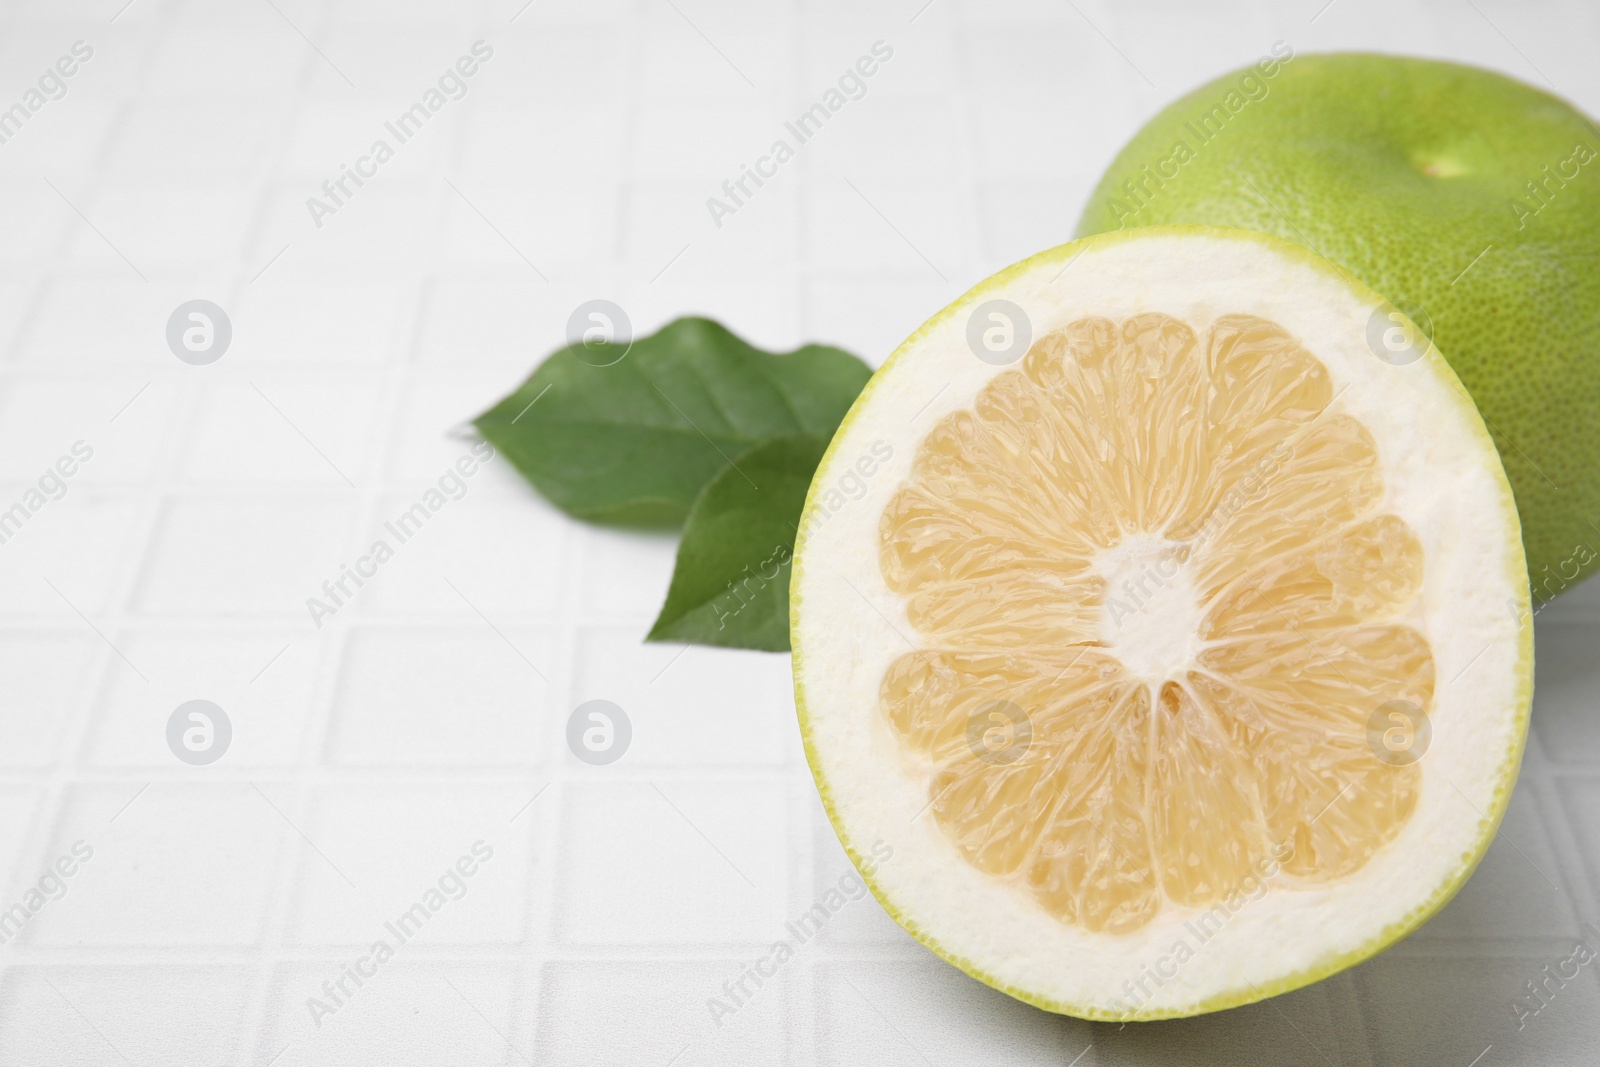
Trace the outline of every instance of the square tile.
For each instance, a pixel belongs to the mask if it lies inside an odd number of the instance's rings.
[[[309,728],[319,715],[318,678],[324,651],[304,628],[196,629],[177,627],[128,631],[117,635],[117,646],[144,675],[143,679],[129,670],[111,670],[98,700],[85,759],[96,767],[137,767],[169,772],[181,766],[168,746],[167,722],[177,708],[190,700],[207,699],[222,708],[230,723],[231,738],[222,758],[228,767],[295,766],[306,747]]]
[[[270,612],[308,619],[307,627],[316,628],[307,616],[306,599],[321,595],[322,582],[339,576],[341,560],[347,559],[353,543],[343,535],[350,527],[356,505],[349,490],[341,486],[322,495],[253,493],[248,497],[190,497],[168,500],[158,521],[134,600],[139,610],[156,614]]]
[[[36,482],[49,476],[50,467],[67,483],[67,490],[86,484],[136,482],[149,478],[157,469],[183,406],[184,392],[176,383],[123,374],[106,375],[87,382],[69,376],[28,376],[11,379],[0,410],[0,479]]]
[[[45,855],[51,860],[72,854],[81,861],[66,882],[67,892],[35,913],[22,935],[23,944],[42,947],[163,948],[255,945],[259,939],[282,842],[301,841],[259,790],[248,784],[155,783],[144,787],[133,781],[117,785],[82,785],[70,791]]]
[[[584,559],[585,613],[619,614],[640,619],[647,624],[658,614],[666,595],[676,554],[676,537],[664,534],[649,534],[631,531],[622,532],[595,527],[584,527],[581,543]]]
[[[317,790],[313,812],[306,820],[306,832],[337,865],[337,869],[310,856],[300,866],[286,933],[293,942],[306,945],[365,945],[386,937],[393,943],[449,949],[464,945],[511,946],[524,940],[529,920],[526,895],[537,862],[527,820],[507,821],[537,788],[524,781],[491,784],[429,783],[330,787]],[[357,885],[353,894],[344,877]]]
[[[1223,1063],[1245,1067],[1276,1067],[1281,1064],[1315,1064],[1354,1067],[1366,1064],[1365,1040],[1348,1008],[1347,978],[1342,976],[1262,1002],[1194,1018],[1120,1026],[1107,1023],[1090,1024],[1095,1051],[1084,1061],[1116,1067],[1145,1067],[1150,1064],[1174,1067],[1196,1063]]]
[[[801,107],[782,131],[803,155],[809,175],[818,176],[845,175],[858,185],[868,181],[886,190],[912,189],[942,180],[951,191],[963,185],[962,147],[966,138],[960,110],[947,99],[940,97],[916,99],[893,98],[879,91],[889,80],[890,64],[865,81],[866,93],[846,104],[800,145],[796,132],[806,112]],[[803,128],[808,131],[816,126],[815,118]]]
[[[100,233],[83,226],[76,230],[68,254],[74,262],[109,271],[122,263],[124,255],[146,274],[180,263],[214,264],[236,253],[251,222],[251,205],[243,191],[213,183],[185,185],[169,181],[111,189],[81,208]]]
[[[1016,179],[984,182],[978,190],[978,232],[983,235],[980,272],[995,271],[1045,249],[1072,239],[1081,207],[1080,202],[1061,196],[1060,183],[1043,180]]]
[[[530,370],[541,356],[563,345],[566,318],[584,297],[573,294],[569,301],[530,271],[502,271],[491,274],[450,274],[434,278],[425,295],[417,340],[418,360],[424,363],[458,364],[465,361],[519,357]]]
[[[103,101],[117,98],[117,88],[122,88],[122,98],[126,97],[126,86],[130,80],[139,78],[149,59],[149,50],[145,48],[124,49],[109,47],[85,39],[85,43],[94,53],[86,58],[84,50],[71,54],[71,45],[82,26],[57,23],[62,13],[60,8],[51,8],[51,17],[42,29],[47,29],[46,38],[38,42],[30,60],[20,69],[38,69],[41,73],[63,55],[72,54],[79,60],[78,70],[68,82],[68,95],[59,104],[68,110],[83,100]]]
[[[992,106],[981,109],[980,120],[973,124],[971,165],[978,177],[1011,179],[1047,177],[1059,181],[1063,201],[1081,205],[1104,169],[1130,135],[1149,115],[1135,114],[1129,102],[1110,92],[1100,93],[1105,107],[1076,116],[1071,137],[1039,136],[1040,124],[1051,120],[1027,107]]]
[[[788,916],[788,857],[784,834],[776,829],[787,825],[787,806],[781,786],[757,782],[702,784],[677,781],[658,783],[596,783],[565,787],[561,800],[561,849],[569,874],[558,886],[557,935],[561,941],[585,944],[625,944],[767,943],[780,935]],[[652,887],[643,897],[634,890],[642,883]]]
[[[691,109],[650,101],[643,103],[637,119],[639,126],[634,146],[637,165],[655,177],[696,179],[709,174],[738,176],[742,164],[750,164],[784,132],[768,109],[735,98],[719,97]]]
[[[240,355],[263,361],[314,361],[320,365],[345,362],[368,365],[399,357],[403,327],[409,326],[416,293],[392,280],[358,276],[299,260],[293,241],[274,246],[264,245],[250,262],[260,274],[249,284],[233,314],[235,341]]]
[[[1535,694],[1531,725],[1549,758],[1557,762],[1600,766],[1600,658],[1594,654],[1600,647],[1600,624],[1541,622],[1536,626]]]
[[[1108,62],[1123,62],[1068,9],[1049,21],[1031,22],[1000,27],[974,26],[968,29],[960,51],[967,89],[989,93],[1024,90],[1051,94],[1060,98],[1083,99],[1085,92],[1104,84]]]
[[[580,633],[574,679],[573,706],[591,699],[611,700],[628,712],[634,733],[627,757],[629,766],[693,767],[703,765],[778,766],[797,745],[789,660],[782,655],[696,646],[645,644],[633,629],[597,628]]]
[[[121,263],[103,270],[69,270],[52,276],[36,299],[35,311],[17,343],[17,358],[60,366],[64,361],[119,361],[157,360],[166,369],[172,356],[165,343],[164,324],[175,306],[185,298],[167,299],[125,265]],[[74,215],[73,223],[82,224]]]
[[[866,79],[870,98],[922,96],[948,91],[959,84],[952,73],[959,69],[955,56],[961,42],[951,40],[944,30],[930,30],[946,5],[936,3],[919,12],[926,0],[918,0],[903,12],[894,8],[850,4],[833,6],[823,18],[804,16],[797,27],[802,60],[797,76],[807,106],[837,84],[840,78],[864,58],[876,61],[876,70]],[[991,19],[1001,12],[993,6],[986,13]],[[913,14],[918,16],[907,33],[907,22]]]
[[[339,160],[359,161],[358,152],[369,144],[365,136],[323,166],[305,176],[288,179],[272,190],[264,209],[265,218],[261,223],[263,262],[288,242],[294,263],[323,268],[380,262],[397,265],[417,261],[448,189],[441,183],[408,181],[397,169],[405,165],[418,166],[420,149],[406,144],[386,166],[393,174],[381,170],[360,189],[347,182],[351,194],[334,201],[322,188],[322,183],[340,177]],[[314,198],[333,212],[311,212],[307,202]]]
[[[448,134],[464,110],[471,108],[498,72],[509,68],[499,37],[460,12],[434,6],[431,11],[413,4],[400,4],[390,19],[353,24],[333,19],[319,31],[326,51],[337,58],[338,64],[383,117],[394,120],[412,103],[424,103],[424,94],[431,88],[441,94],[420,136]],[[460,57],[470,55],[474,41],[481,41],[477,72],[465,79],[465,91],[450,80],[439,81]]]
[[[38,264],[51,261],[66,232],[69,218],[75,223],[79,221],[58,195],[41,182],[12,180],[0,181],[0,194],[12,208],[15,218],[15,228],[8,233],[7,247],[0,251],[0,263],[19,266],[31,264],[35,270]]]
[[[1587,622],[1600,621],[1600,581],[1587,580],[1558,591],[1561,595],[1536,608],[1536,623],[1550,623],[1574,621]]]
[[[336,1067],[354,1063],[429,1063],[522,1064],[535,1052],[530,1039],[516,1028],[518,998],[526,995],[515,966],[476,962],[431,962],[419,959],[413,947],[391,942],[391,954],[381,963],[371,946],[314,962],[284,964],[274,973],[268,1000],[266,1033],[251,1062],[257,1067]],[[360,985],[345,973],[367,972]]]
[[[49,103],[39,117],[5,143],[5,152],[14,173],[24,172],[50,175],[75,174],[95,171],[104,155],[108,136],[119,111],[107,98],[94,92],[102,82],[75,76],[67,82],[67,95]],[[59,55],[45,61],[52,64]],[[42,74],[45,62],[38,68]],[[48,195],[48,187],[40,186]]]
[[[1066,1064],[1091,1044],[1090,1024],[1078,1020],[1042,1013],[981,984],[936,959],[926,958],[912,963],[819,964],[814,971],[818,1064],[850,1064],[917,1065],[949,1057],[959,1061],[973,1057],[1011,1064]]]
[[[0,634],[0,707],[6,708],[9,742],[0,749],[0,767],[44,767],[58,757],[61,734],[78,718],[87,692],[91,669],[104,649],[92,633],[63,630],[40,631],[6,631]]]
[[[581,1067],[596,1063],[668,1063],[678,1056],[683,1063],[714,1065],[779,1064],[788,1062],[785,997],[792,978],[783,972],[754,990],[731,1014],[713,1014],[708,1006],[713,999],[732,1003],[722,984],[739,981],[745,961],[731,959],[703,961],[626,961],[552,963],[545,966],[540,993],[540,1017],[532,1063]]]
[[[389,479],[412,485],[433,482],[448,471],[481,440],[470,422],[521,383],[528,370],[518,362],[505,361],[504,365],[475,365],[444,370],[432,367],[416,371],[400,400],[386,468]],[[499,473],[520,481],[507,463],[498,463],[498,457],[489,464],[503,468]],[[507,479],[503,476],[495,481],[505,486]]]
[[[739,178],[739,168],[720,170],[708,165],[699,177],[635,182],[623,190],[619,254],[633,275],[653,282],[667,279],[680,284],[688,280],[732,279],[749,281],[751,271],[764,272],[768,278],[786,277],[795,241],[794,217],[795,175],[781,171],[761,189],[746,185],[748,193],[734,200],[722,189],[723,182]],[[708,205],[713,197],[734,213],[712,212]]]
[[[395,552],[363,596],[361,611],[372,614],[424,612],[460,615],[476,620],[478,610],[498,619],[530,616],[553,617],[558,607],[564,571],[563,560],[569,524],[541,500],[498,497],[489,483],[494,471],[481,467],[468,479],[447,468],[442,478],[446,504],[419,527],[416,508],[427,495],[423,489],[385,496],[380,504],[382,521],[372,529],[372,539],[394,546]],[[402,543],[399,532],[409,535]]]
[[[1480,957],[1401,958],[1394,954],[1379,956],[1354,971],[1374,1067],[1399,1067],[1422,1062],[1469,1063],[1487,1050],[1497,1063],[1578,1067],[1591,1061],[1590,1051],[1600,1042],[1600,988],[1590,966],[1579,969],[1575,979],[1548,985],[1546,995],[1535,1000],[1524,983],[1545,980],[1544,967],[1559,967],[1570,955],[1576,942],[1568,941],[1542,957],[1520,952],[1510,958]]]
[[[963,223],[968,211],[960,195],[949,189],[921,187],[876,178],[812,184],[806,191],[805,235],[808,260],[830,271],[874,271],[920,274],[948,283],[952,278],[959,278],[966,254]]]
[[[12,343],[22,325],[32,313],[34,303],[33,294],[41,287],[37,278],[0,278],[0,360],[9,354]]]
[[[282,165],[293,174],[306,176],[337,177],[341,160],[347,165],[354,162],[354,154],[364,153],[375,139],[384,135],[382,124],[389,116],[364,103],[329,101],[316,107],[300,109],[289,126],[281,157]],[[306,191],[305,196],[322,195],[314,188]],[[391,147],[404,147],[392,144],[395,138],[390,134]]]
[[[130,496],[83,486],[55,499],[42,498],[37,485],[7,483],[0,490],[0,533],[5,535],[0,556],[0,612],[20,614],[42,613],[78,621],[107,609],[133,561],[128,553],[142,535],[139,523],[145,509]]]
[[[615,179],[622,169],[628,127],[624,107],[601,100],[570,97],[562,107],[529,111],[525,103],[503,92],[496,94],[504,100],[485,100],[463,118],[464,135],[459,165],[465,173],[480,179],[507,179],[519,176],[548,178],[551,154],[560,155],[562,174],[593,179]],[[507,137],[506,130],[520,131]]]
[[[270,142],[284,122],[279,111],[271,107],[230,103],[230,123],[216,129],[216,104],[170,99],[143,101],[120,117],[121,132],[108,167],[122,181],[153,180],[176,173],[193,178],[207,177],[228,180],[233,184],[256,171],[265,160]]]
[[[1578,857],[1586,867],[1590,886],[1600,886],[1600,777],[1590,776],[1558,778],[1555,784],[1560,801],[1560,809],[1580,849]],[[1581,901],[1579,907],[1587,914],[1593,912],[1594,900]]]
[[[956,297],[958,287],[941,282],[924,264],[921,271],[899,271],[890,276],[858,275],[821,271],[811,275],[804,282],[801,325],[803,335],[823,337],[860,357],[871,366],[878,367],[899,344],[925,320],[927,308]]]
[[[34,888],[55,857],[49,856],[39,860],[29,847],[35,834],[34,819],[38,817],[44,797],[43,792],[32,787],[6,784],[0,786],[0,802],[12,817],[0,822],[0,872],[0,892],[4,893],[8,912],[12,902],[22,902],[27,890]],[[0,936],[8,942],[19,934],[13,922],[0,921]]]
[[[508,766],[533,764],[544,758],[542,719],[550,700],[548,683],[539,676],[553,671],[549,640],[540,632],[514,627],[499,627],[477,620],[455,627],[362,627],[352,634],[346,649],[327,744],[327,758],[334,763],[353,766],[398,765]]]
[[[250,968],[179,965],[139,966],[103,964],[92,966],[26,966],[10,968],[0,980],[0,1061],[19,1064],[160,1063],[236,1062],[254,983]],[[186,1025],[171,1025],[179,1017]]]
[[[228,29],[178,30],[165,36],[150,68],[150,91],[193,99],[197,86],[208,86],[211,92],[235,94],[246,99],[291,93],[297,80],[297,65],[291,60],[305,54],[305,41],[297,32],[270,11],[241,13]],[[241,22],[248,27],[244,41],[230,43],[230,33],[242,30]]]
[[[508,181],[483,179],[463,180],[462,193],[447,203],[443,225],[443,263],[453,269],[522,271],[530,261],[547,275],[558,270],[608,265],[615,245],[617,187],[599,182]]]
[[[203,390],[182,457],[183,479],[192,482],[269,482],[349,488],[364,481],[372,458],[379,399],[369,381],[322,373],[262,374],[245,383],[216,383]]]

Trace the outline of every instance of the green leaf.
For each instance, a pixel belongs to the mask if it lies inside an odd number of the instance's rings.
[[[830,437],[872,372],[861,360],[839,349],[811,344],[784,356],[758,350],[712,320],[682,317],[651,336],[625,344],[573,345],[553,353],[517,390],[474,420],[478,429],[551,503],[580,519],[630,526],[674,527],[683,523],[697,495],[740,453],[773,437],[810,433]]]
[[[712,480],[695,501],[685,526],[667,599],[646,640],[687,642],[774,651],[789,651],[789,591],[790,561],[807,489],[831,437],[824,435],[798,435],[773,439],[744,452]]]

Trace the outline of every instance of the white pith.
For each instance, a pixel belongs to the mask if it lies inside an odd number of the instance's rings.
[[[813,484],[828,486],[882,441],[894,452],[869,481],[865,496],[819,518],[811,500],[798,549],[793,590],[796,670],[809,756],[842,840],[862,856],[880,839],[895,851],[871,876],[875,891],[897,918],[946,956],[993,984],[1048,1008],[1104,1018],[1176,1015],[1256,999],[1303,975],[1321,976],[1370,953],[1437,907],[1479,856],[1501,813],[1520,756],[1531,665],[1526,616],[1527,588],[1514,507],[1491,440],[1437,351],[1401,367],[1377,359],[1367,346],[1367,322],[1381,299],[1346,282],[1328,267],[1262,239],[1218,231],[1162,232],[1080,242],[1072,254],[1046,255],[985,286],[919,332],[875,378],[838,435]],[[1420,801],[1396,840],[1347,879],[1308,889],[1265,871],[1266,891],[1233,910],[1201,944],[1193,925],[1205,913],[1167,902],[1150,924],[1128,935],[1093,934],[1061,922],[1016,889],[966,863],[926,812],[928,770],[891,732],[879,708],[878,688],[889,663],[921,640],[878,569],[878,526],[884,507],[908,475],[921,438],[946,414],[964,408],[1001,368],[976,359],[966,343],[964,303],[1008,299],[1027,311],[1036,338],[1088,315],[1119,320],[1151,311],[1169,314],[1202,330],[1221,315],[1243,313],[1273,320],[1294,333],[1331,372],[1335,410],[1359,418],[1376,440],[1387,490],[1383,509],[1406,520],[1427,555],[1422,590],[1406,619],[1431,645],[1438,679]],[[1138,671],[1162,672],[1182,656],[1194,623],[1182,606],[1182,568],[1148,612],[1101,623],[1114,645],[1147,647],[1124,657]],[[1134,555],[1101,569],[1116,593]],[[1179,937],[1194,951],[1187,963],[1171,964]]]
[[[1096,572],[1106,581],[1106,594],[1101,613],[1099,640],[1128,670],[1158,691],[1163,680],[1181,677],[1202,645],[1198,635],[1204,612],[1192,580],[1187,545],[1148,535],[1133,535],[1122,541],[1096,560]]]

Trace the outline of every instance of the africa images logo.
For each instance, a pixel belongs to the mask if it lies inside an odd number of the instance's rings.
[[[1134,217],[1156,197],[1167,182],[1177,178],[1183,166],[1197,158],[1199,151],[1224,132],[1228,125],[1252,103],[1265,100],[1270,91],[1269,81],[1294,58],[1294,49],[1282,40],[1273,43],[1270,55],[1263,57],[1238,77],[1234,88],[1186,121],[1184,127],[1192,139],[1179,138],[1165,155],[1151,164],[1141,165],[1139,178],[1125,180],[1106,205],[1117,217],[1119,227],[1141,224]]]
[[[394,158],[398,149],[416,136],[436,113],[442,111],[450,101],[463,99],[469,93],[469,81],[494,55],[494,48],[481,39],[471,45],[469,53],[461,56],[438,77],[436,84],[425,90],[418,101],[403,111],[393,120],[384,122],[384,129],[393,139],[393,145],[385,136],[374,139],[366,154],[358,156],[353,167],[341,163],[339,175],[322,183],[322,197],[307,197],[306,206],[316,228],[321,230],[326,216],[336,215],[367,182],[379,175],[379,168]]]
[[[706,207],[714,224],[720,229],[724,219],[737,213],[767,181],[776,177],[781,167],[796,157],[798,149],[814,137],[833,116],[843,110],[848,103],[862,99],[868,92],[868,82],[894,55],[894,49],[882,39],[871,44],[870,53],[860,57],[838,77],[835,85],[825,90],[821,97],[794,120],[783,124],[787,137],[776,138],[766,153],[756,158],[753,166],[741,164],[741,172],[737,177],[725,180],[721,188],[722,195],[707,198]]]

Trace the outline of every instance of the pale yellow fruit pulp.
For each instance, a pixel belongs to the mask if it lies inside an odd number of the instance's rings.
[[[1386,755],[1369,725],[1377,708],[1409,708],[1412,725],[1432,711],[1435,663],[1428,642],[1405,618],[1422,585],[1425,552],[1407,522],[1385,510],[1382,470],[1372,436],[1357,418],[1328,410],[1334,396],[1327,367],[1300,340],[1272,321],[1238,313],[1195,325],[1156,313],[1117,321],[1089,317],[1040,338],[1017,367],[995,375],[968,409],[949,414],[920,443],[911,475],[881,515],[880,566],[886,586],[902,596],[921,647],[898,657],[883,676],[880,707],[902,744],[927,761],[929,806],[940,828],[969,864],[1024,891],[1061,922],[1115,935],[1146,926],[1165,904],[1206,908],[1271,873],[1273,893],[1348,877],[1395,837],[1415,809],[1423,782],[1416,764]],[[996,721],[1002,746],[973,742],[987,715]]]

